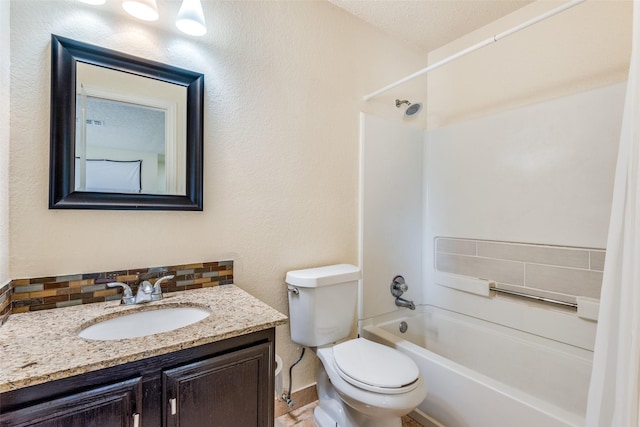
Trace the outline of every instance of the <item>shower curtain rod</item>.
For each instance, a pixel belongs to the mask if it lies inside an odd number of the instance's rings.
[[[562,5],[503,32],[497,34],[485,40],[460,51],[434,64],[420,70],[406,77],[367,95],[362,100],[367,101],[383,93],[404,83],[429,72],[470,53],[475,51],[488,45],[494,43],[519,31],[553,16],[584,2],[586,0],[573,0]]]

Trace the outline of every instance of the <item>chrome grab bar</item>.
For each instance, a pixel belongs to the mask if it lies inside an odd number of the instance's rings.
[[[551,298],[544,297],[528,294],[524,292],[520,292],[516,291],[503,289],[495,287],[490,287],[490,290],[515,296],[527,298],[550,303],[576,308],[578,306],[577,302],[575,303],[563,301]]]

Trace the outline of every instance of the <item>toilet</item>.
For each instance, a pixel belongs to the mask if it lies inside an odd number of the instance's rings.
[[[415,409],[426,397],[426,386],[417,366],[412,359],[395,349],[361,338],[349,339],[356,316],[358,281],[360,277],[360,269],[347,263],[287,272],[285,280],[288,286],[291,340],[299,344],[313,348],[321,362],[317,382],[319,402],[314,412],[314,420],[319,427],[401,427],[401,417]]]

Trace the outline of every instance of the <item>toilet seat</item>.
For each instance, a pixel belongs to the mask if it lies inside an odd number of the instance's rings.
[[[358,338],[338,344],[333,347],[333,360],[336,371],[342,379],[354,386],[362,389],[379,393],[390,394],[406,393],[413,390],[418,386],[419,369],[412,359],[395,349],[362,338]]]

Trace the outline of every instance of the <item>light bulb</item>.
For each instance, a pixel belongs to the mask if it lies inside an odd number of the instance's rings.
[[[122,7],[131,15],[139,19],[147,21],[156,21],[159,17],[157,5],[155,0],[126,0],[122,2]]]
[[[177,28],[183,32],[190,35],[199,36],[205,35],[207,31],[203,12],[200,0],[184,0],[181,6],[177,17],[176,24]]]

